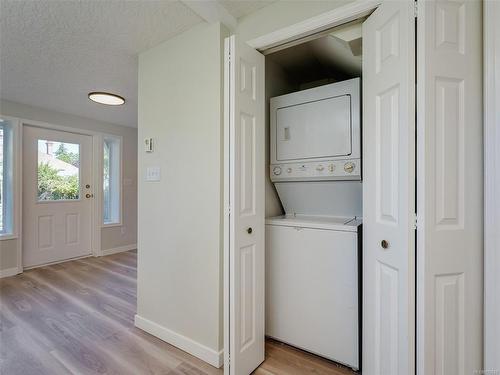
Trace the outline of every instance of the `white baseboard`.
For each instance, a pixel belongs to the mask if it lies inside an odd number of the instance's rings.
[[[18,271],[18,267],[13,267],[11,268],[0,270],[0,278],[3,278],[13,276],[19,273]]]
[[[105,256],[114,254],[116,253],[128,251],[137,249],[137,244],[130,244],[132,245],[127,245],[109,249],[103,250],[101,256]]]
[[[156,323],[138,315],[135,315],[135,326],[186,352],[204,361],[217,368],[222,367],[224,360],[223,352],[222,350],[218,352],[203,345],[189,338],[168,329]]]

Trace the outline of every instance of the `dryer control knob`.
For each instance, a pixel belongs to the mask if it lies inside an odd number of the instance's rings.
[[[323,171],[324,169],[323,165],[318,165],[316,168],[317,171]]]
[[[287,173],[291,173],[292,172],[292,168],[288,167],[290,168],[287,168]]]
[[[282,171],[281,167],[277,166],[273,168],[273,174],[277,176],[281,174],[282,172]]]
[[[347,162],[349,163],[345,163],[344,168],[345,172],[350,173],[352,173],[353,172],[355,168],[355,164],[351,162]]]

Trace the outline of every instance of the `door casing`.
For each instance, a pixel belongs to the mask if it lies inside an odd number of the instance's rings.
[[[93,202],[84,196],[95,189],[86,189],[83,185],[92,183],[92,137],[76,133],[24,125],[23,130],[23,143],[22,150],[24,158],[23,171],[24,184],[23,201],[24,206],[23,219],[23,224],[25,228],[23,240],[23,268],[28,269],[61,262],[71,259],[87,257],[92,254],[92,213]],[[37,142],[41,139],[57,139],[63,142],[78,142],[80,153],[79,183],[80,191],[80,197],[76,200],[46,201],[38,201],[36,189]],[[56,220],[63,220],[61,216],[67,215],[68,212],[78,213],[77,226],[78,230],[77,241],[74,245],[69,245],[60,238],[68,235],[60,232],[64,225],[51,224],[54,236],[50,236],[54,244],[59,243],[48,249],[40,252],[36,244],[37,230],[33,218],[42,215],[49,215]],[[30,142],[36,143],[29,146]],[[35,226],[28,230],[31,225]],[[59,236],[54,234],[59,232]]]
[[[484,286],[485,290],[484,299],[484,370],[500,370],[500,323],[498,319],[500,315],[500,291],[498,287],[500,283],[500,250],[498,229],[500,225],[500,167],[499,161],[500,157],[500,110],[498,104],[500,97],[500,25],[498,21],[500,14],[500,3],[495,1],[484,1],[483,6],[483,22],[484,38],[483,42],[484,60],[483,82],[484,88],[484,232]]]
[[[21,167],[22,163],[22,150],[23,126],[33,126],[48,129],[75,133],[90,136],[92,137],[92,182],[95,187],[101,186],[101,177],[99,172],[102,168],[102,151],[100,146],[102,143],[102,134],[100,133],[83,129],[57,125],[49,123],[20,118],[18,119],[20,128],[19,135],[19,153],[18,162]],[[102,195],[99,188],[93,190],[94,200],[92,207],[92,222],[91,226],[92,230],[92,256],[102,256],[101,246],[102,200]],[[22,228],[18,229],[18,273],[23,272],[22,259]],[[18,221],[22,224],[22,199],[20,198],[18,207]],[[22,171],[19,171],[19,185],[21,188],[19,192],[21,198],[23,193],[22,188],[23,184],[22,177]]]
[[[354,2],[295,24],[248,41],[247,44],[264,54],[279,50],[280,46],[294,42],[348,22],[365,17],[373,12],[382,2],[382,0],[370,1],[359,0]],[[229,155],[227,151],[229,139],[226,135],[228,131],[227,127],[228,121],[225,121],[224,138],[224,174],[225,178],[224,191],[224,228],[227,228],[229,221],[227,207],[229,207],[228,195],[229,167]],[[224,275],[227,275],[229,271],[229,265],[227,261],[228,245],[228,241],[224,237]],[[483,78],[484,82],[490,81],[494,83],[495,77],[495,73],[493,69],[483,71]],[[415,355],[415,364],[417,369],[423,366],[423,356],[419,354],[419,348],[417,345]],[[485,163],[485,174],[495,175],[495,172],[493,163]],[[491,24],[485,31],[486,35],[492,36],[495,33]],[[485,196],[484,206],[492,203],[492,197]],[[228,323],[229,315],[224,313],[224,327]],[[423,261],[418,257],[424,255],[417,253],[415,261],[418,263]],[[229,115],[228,109],[224,107],[224,116],[226,120]],[[225,71],[223,76],[226,83],[229,78],[229,74]],[[229,286],[225,282],[224,287],[224,297]],[[224,303],[224,311],[226,311],[228,302],[225,298]],[[228,340],[228,332],[224,332],[224,341]],[[485,220],[486,224],[492,225],[492,220]],[[417,165],[420,161],[417,153],[416,158]],[[228,359],[226,351],[225,352],[225,361]],[[417,280],[416,289],[420,288]],[[483,128],[487,124],[483,122]],[[223,280],[227,280],[226,276]],[[500,345],[497,341],[496,345]]]

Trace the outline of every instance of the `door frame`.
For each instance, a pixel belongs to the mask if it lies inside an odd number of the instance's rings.
[[[251,47],[264,54],[278,50],[280,46],[288,45],[294,41],[298,41],[332,28],[367,16],[377,9],[383,0],[357,0],[352,3],[340,7],[303,21],[245,42]],[[229,234],[229,215],[230,211],[229,190],[230,186],[229,133],[229,108],[224,105],[224,135],[223,139],[224,145],[224,192],[223,196],[224,208],[224,214],[223,223],[224,227],[223,246],[223,269],[224,277],[223,310],[224,314],[223,329],[224,348],[229,348],[229,331],[224,327],[229,327],[229,287],[229,276],[230,264],[229,260],[230,240],[225,234]],[[224,64],[224,102],[228,103],[229,83],[229,69],[228,64]],[[224,349],[224,374],[229,368],[229,351]],[[224,44],[227,48],[227,38]]]
[[[484,31],[483,44],[490,47],[484,49],[484,68],[483,72],[485,113],[483,124],[485,141],[484,148],[484,175],[485,197],[484,202],[485,262],[496,254],[497,259],[496,268],[484,271],[485,301],[485,323],[483,329],[485,343],[484,347],[485,367],[496,358],[487,358],[487,353],[497,353],[500,349],[500,336],[487,338],[485,334],[489,322],[486,316],[498,316],[500,312],[500,299],[495,300],[493,293],[499,280],[500,270],[500,249],[495,242],[486,240],[500,227],[500,208],[496,206],[496,213],[486,207],[495,207],[495,193],[500,194],[500,167],[495,165],[495,155],[500,154],[500,140],[496,145],[493,135],[500,139],[500,131],[499,114],[495,112],[494,100],[500,98],[500,76],[495,81],[495,71],[500,63],[500,48],[494,45],[493,36],[500,31],[500,25],[494,21],[493,10],[500,14],[500,5],[485,1],[483,11],[484,15],[483,22]],[[247,41],[247,44],[264,54],[279,50],[280,46],[289,46],[295,42],[348,22],[368,16],[381,4],[383,0],[356,0],[354,2]],[[228,187],[229,175],[229,162],[227,150],[229,140],[228,135],[228,121],[224,121],[224,128],[224,229],[228,226],[229,204]],[[229,252],[229,246],[228,239],[224,237],[224,326],[229,323],[228,304],[226,296],[229,287],[227,283],[229,270],[228,256]],[[417,345],[415,362],[417,367],[422,367],[423,356],[419,356]],[[224,71],[224,83],[228,80],[229,76],[228,72]],[[228,109],[224,108],[224,119],[228,120]],[[228,342],[228,332],[224,332],[224,343]],[[224,364],[228,359],[226,349],[224,355]],[[419,262],[419,252],[417,251],[415,262]],[[496,6],[498,9],[487,10]],[[418,164],[418,155],[415,156]],[[418,280],[415,287],[418,289]],[[415,333],[417,337],[417,328]]]
[[[271,52],[278,51],[280,47],[284,48],[289,47],[291,43],[298,41],[303,42],[304,38],[312,36],[321,32],[341,25],[367,16],[377,9],[383,0],[357,0],[349,4],[334,9],[302,21],[255,38],[246,42],[249,46],[257,50],[265,55]]]
[[[500,282],[500,252],[498,228],[500,228],[500,202],[496,197],[500,192],[500,165],[497,161],[500,157],[500,111],[496,105],[500,97],[500,49],[499,42],[500,26],[496,20],[500,15],[500,4],[493,1],[483,1],[483,41],[484,65],[483,70],[484,114],[484,262],[484,370],[500,370],[500,360],[497,355],[500,351],[500,325],[497,318],[500,314],[500,295],[498,291],[498,286]]]
[[[23,132],[24,126],[38,127],[44,129],[60,131],[89,136],[92,138],[92,154],[91,173],[93,186],[97,187],[100,186],[101,177],[99,172],[102,166],[101,156],[102,152],[100,147],[103,138],[101,133],[84,129],[58,125],[45,122],[18,118],[20,128],[19,135],[19,144],[20,166],[22,165],[22,159],[23,153],[22,146]],[[101,215],[102,201],[102,195],[100,189],[95,189],[93,203],[91,209],[91,248],[91,256],[102,256],[101,243],[101,229],[102,219]],[[18,273],[23,272],[23,265],[22,228],[19,228],[19,235],[18,258]],[[23,192],[22,175],[22,168],[19,168],[19,187],[20,200],[18,216],[20,224],[22,222],[22,196]]]

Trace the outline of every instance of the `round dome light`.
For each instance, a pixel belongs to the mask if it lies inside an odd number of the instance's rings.
[[[110,93],[104,92],[92,92],[87,95],[90,100],[100,104],[115,106],[121,105],[125,103],[125,99],[122,97],[118,95]]]

